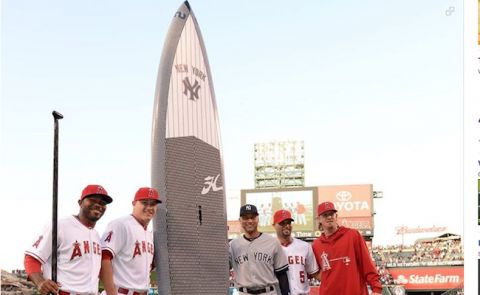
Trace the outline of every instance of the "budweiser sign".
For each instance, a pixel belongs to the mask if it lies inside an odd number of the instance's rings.
[[[399,226],[401,227],[396,227],[397,235],[408,234],[420,233],[433,232],[445,232],[447,228],[445,227],[434,227],[436,226],[428,227],[422,227],[410,228],[406,226]]]

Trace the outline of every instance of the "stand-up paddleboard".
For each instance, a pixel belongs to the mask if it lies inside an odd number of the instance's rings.
[[[163,203],[159,207],[154,224],[154,233],[158,290],[160,295],[215,294],[227,295],[229,278],[227,225],[223,169],[217,109],[210,69],[203,40],[195,17],[188,2],[184,2],[174,16],[167,35],[160,63],[157,80],[153,118],[152,147],[152,184],[160,193]]]

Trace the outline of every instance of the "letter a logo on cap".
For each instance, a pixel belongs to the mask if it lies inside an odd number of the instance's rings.
[[[103,187],[99,185],[97,188],[97,194],[105,194],[105,191]]]
[[[250,205],[246,205],[246,210],[251,210],[251,206]]]

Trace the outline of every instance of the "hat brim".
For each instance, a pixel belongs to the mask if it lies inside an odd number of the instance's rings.
[[[253,212],[245,212],[241,214],[240,213],[240,217],[247,215],[253,215],[258,216],[259,215],[257,211],[257,213]]]
[[[277,224],[287,220],[294,222],[295,220],[292,218],[286,218],[284,219],[283,219],[279,221],[278,221],[274,223],[278,223]]]
[[[142,198],[138,199],[135,199],[131,202],[134,203],[138,201],[148,200],[152,200],[157,202],[157,204],[162,203],[164,203],[161,200],[153,198]]]
[[[329,210],[325,210],[319,213],[318,216],[319,216],[327,212],[335,212],[333,213],[339,212],[335,209],[331,209]]]
[[[83,197],[82,200],[86,198],[97,197],[101,199],[107,204],[108,204],[112,203],[113,199],[109,196],[104,194],[91,194]]]

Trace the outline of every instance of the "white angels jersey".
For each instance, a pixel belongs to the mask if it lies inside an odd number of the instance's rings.
[[[289,265],[288,275],[291,295],[298,295],[309,294],[310,289],[307,274],[311,275],[319,271],[319,267],[310,244],[304,241],[294,238],[293,237],[293,242],[286,246],[282,246],[284,253],[286,254]]]
[[[98,294],[98,280],[101,264],[101,253],[100,238],[97,231],[84,225],[75,216],[71,216],[58,221],[57,242],[57,281],[61,286],[61,290],[72,293],[81,293]],[[44,278],[51,279],[52,228],[52,225],[46,227],[43,232],[32,246],[32,247],[24,253],[33,257],[42,263],[42,270]]]
[[[130,215],[114,220],[108,224],[105,232],[102,237],[102,250],[107,250],[112,253],[113,257],[112,262],[114,284],[118,287],[140,291],[145,291],[149,289],[150,281],[150,273],[154,255],[153,232],[145,228],[131,214]]]
[[[229,260],[235,274],[235,284],[237,288],[244,287],[251,288],[255,288],[278,284],[278,280],[273,272],[278,272],[289,268],[286,257],[277,239],[267,234],[262,234],[252,241],[247,240],[244,236],[238,237],[230,242],[229,255]]]

